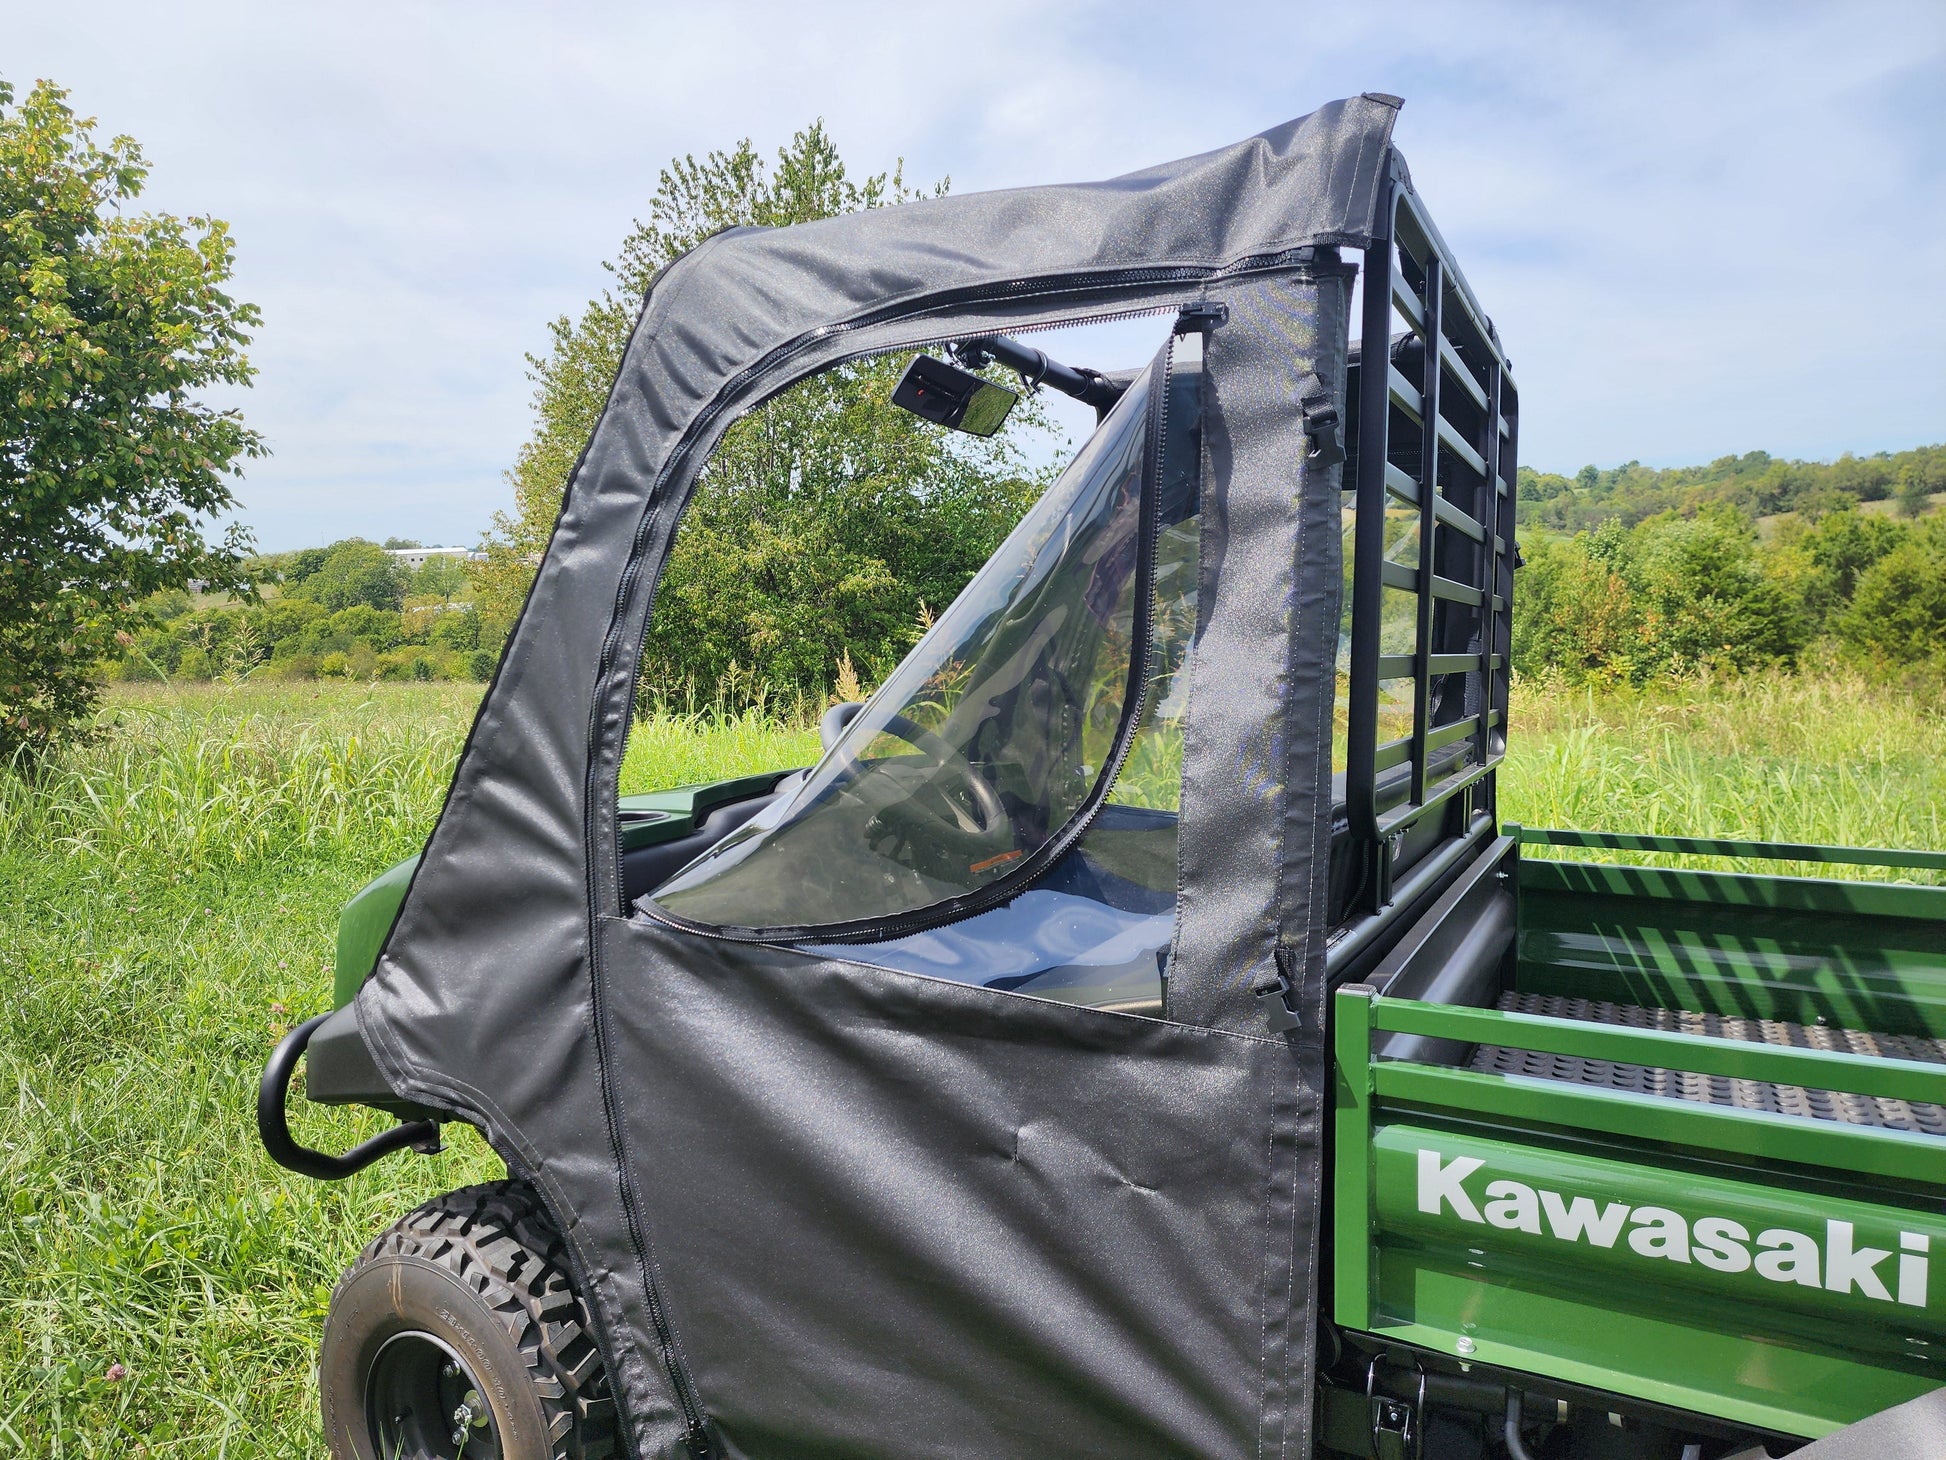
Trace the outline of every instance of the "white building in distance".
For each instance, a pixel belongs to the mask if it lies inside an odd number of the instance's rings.
[[[406,571],[415,571],[434,559],[451,559],[461,561],[486,561],[487,554],[457,547],[420,547],[412,548],[384,549]]]

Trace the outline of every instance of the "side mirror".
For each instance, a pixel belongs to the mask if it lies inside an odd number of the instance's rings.
[[[980,437],[989,437],[999,430],[1019,397],[1018,393],[939,359],[922,354],[914,357],[891,395],[892,403],[936,424]]]

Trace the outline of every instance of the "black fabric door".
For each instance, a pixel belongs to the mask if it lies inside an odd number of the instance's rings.
[[[392,935],[357,1003],[361,1032],[394,1091],[475,1124],[543,1198],[563,1230],[636,1460],[705,1456],[1308,1456],[1316,1279],[1332,668],[1338,618],[1338,468],[1313,454],[1297,405],[1313,376],[1341,397],[1349,281],[1336,250],[1371,242],[1397,98],[1348,98],[1228,148],[1099,183],[937,199],[776,230],[731,230],[674,262],[654,286]],[[814,938],[724,939],[626,914],[615,791],[654,587],[703,462],[730,422],[791,382],[847,359],[937,340],[1192,305],[1209,321],[1201,427],[1200,585],[1181,734],[1177,896],[1167,954],[1166,1017],[1147,1017],[868,964]],[[1075,799],[1046,796],[1048,839],[978,849],[1000,822],[947,787],[933,819],[965,811],[968,928],[979,894],[1068,853],[1140,880],[1153,800],[1118,808],[1113,834],[1069,849],[1054,826],[1103,766],[1084,726],[1047,746],[1073,763]],[[1260,999],[1282,976],[1296,1027],[1273,1032]],[[1089,975],[1108,998],[1143,970],[1127,959]],[[991,769],[983,743],[964,740],[954,767]],[[911,886],[931,897],[945,859]],[[1150,917],[1138,898],[1108,911]]]
[[[1301,418],[1280,385],[1292,359],[1318,360],[1318,323],[1342,320],[1344,280],[1295,277],[1229,290],[1238,322],[1168,348],[988,570],[1036,596],[990,604],[983,576],[942,619],[931,650],[968,676],[952,710],[929,727],[899,686],[937,680],[920,650],[854,722],[858,741],[906,740],[877,762],[837,745],[786,809],[760,819],[601,930],[604,1036],[617,1152],[689,1423],[721,1454],[758,1460],[812,1457],[1247,1456],[1308,1453],[1322,1068],[1316,796],[1336,617],[1336,561],[1298,587],[1304,552],[1334,549],[1333,501],[1330,475],[1303,471]],[[1179,748],[1182,860],[1223,859],[1183,893],[1155,1018],[927,975],[887,954],[898,917],[840,943],[803,925],[845,913],[831,888],[879,886],[891,912],[936,888],[944,909],[905,915],[927,927],[946,917],[977,965],[981,906],[1023,905],[1063,864],[1032,871],[1110,799],[1136,727]],[[982,840],[948,844],[919,877],[909,839],[873,830],[889,815],[873,781],[930,806],[973,774],[996,776],[995,796],[1034,827],[1020,881],[969,890],[946,873],[1010,862]],[[1073,786],[1068,763],[1100,779],[1053,820],[1005,737],[1025,733],[1053,784]],[[1094,723],[1101,701],[1068,706],[1058,686],[1105,686],[1108,739],[1076,734],[1061,755],[1047,751],[1045,722]],[[1283,972],[1297,1027],[1273,1030],[1259,997]],[[1142,711],[1194,683],[1173,732]],[[1201,552],[1157,546],[1200,528]],[[1136,570],[1167,556],[1176,572]]]
[[[719,943],[642,920],[604,924],[604,964],[613,982],[612,1053],[629,1086],[621,1133],[669,1322],[711,1435],[723,1456],[784,1457],[1236,1457],[1285,1452],[1293,1389],[1297,1267],[1296,1176],[1316,1136],[1315,1092],[1301,1088],[1286,1040],[1179,1025],[754,945]]]

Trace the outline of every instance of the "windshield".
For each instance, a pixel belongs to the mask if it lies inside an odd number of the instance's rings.
[[[1140,376],[1049,491],[855,718],[797,791],[728,837],[652,894],[660,909],[698,924],[780,932],[895,919],[965,898],[1031,865],[1087,805],[1110,768],[1131,696],[1145,676],[1133,673],[1143,566],[1143,477],[1150,454],[1151,369]]]

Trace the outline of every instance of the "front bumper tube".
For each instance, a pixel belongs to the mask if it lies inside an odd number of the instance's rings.
[[[291,1078],[315,1031],[332,1016],[326,1013],[303,1022],[291,1030],[273,1051],[260,1080],[257,1105],[257,1123],[261,1141],[271,1158],[286,1169],[319,1180],[339,1180],[354,1174],[397,1150],[411,1149],[425,1155],[441,1150],[439,1124],[425,1120],[407,1120],[337,1156],[300,1145],[289,1131],[285,1105]]]

